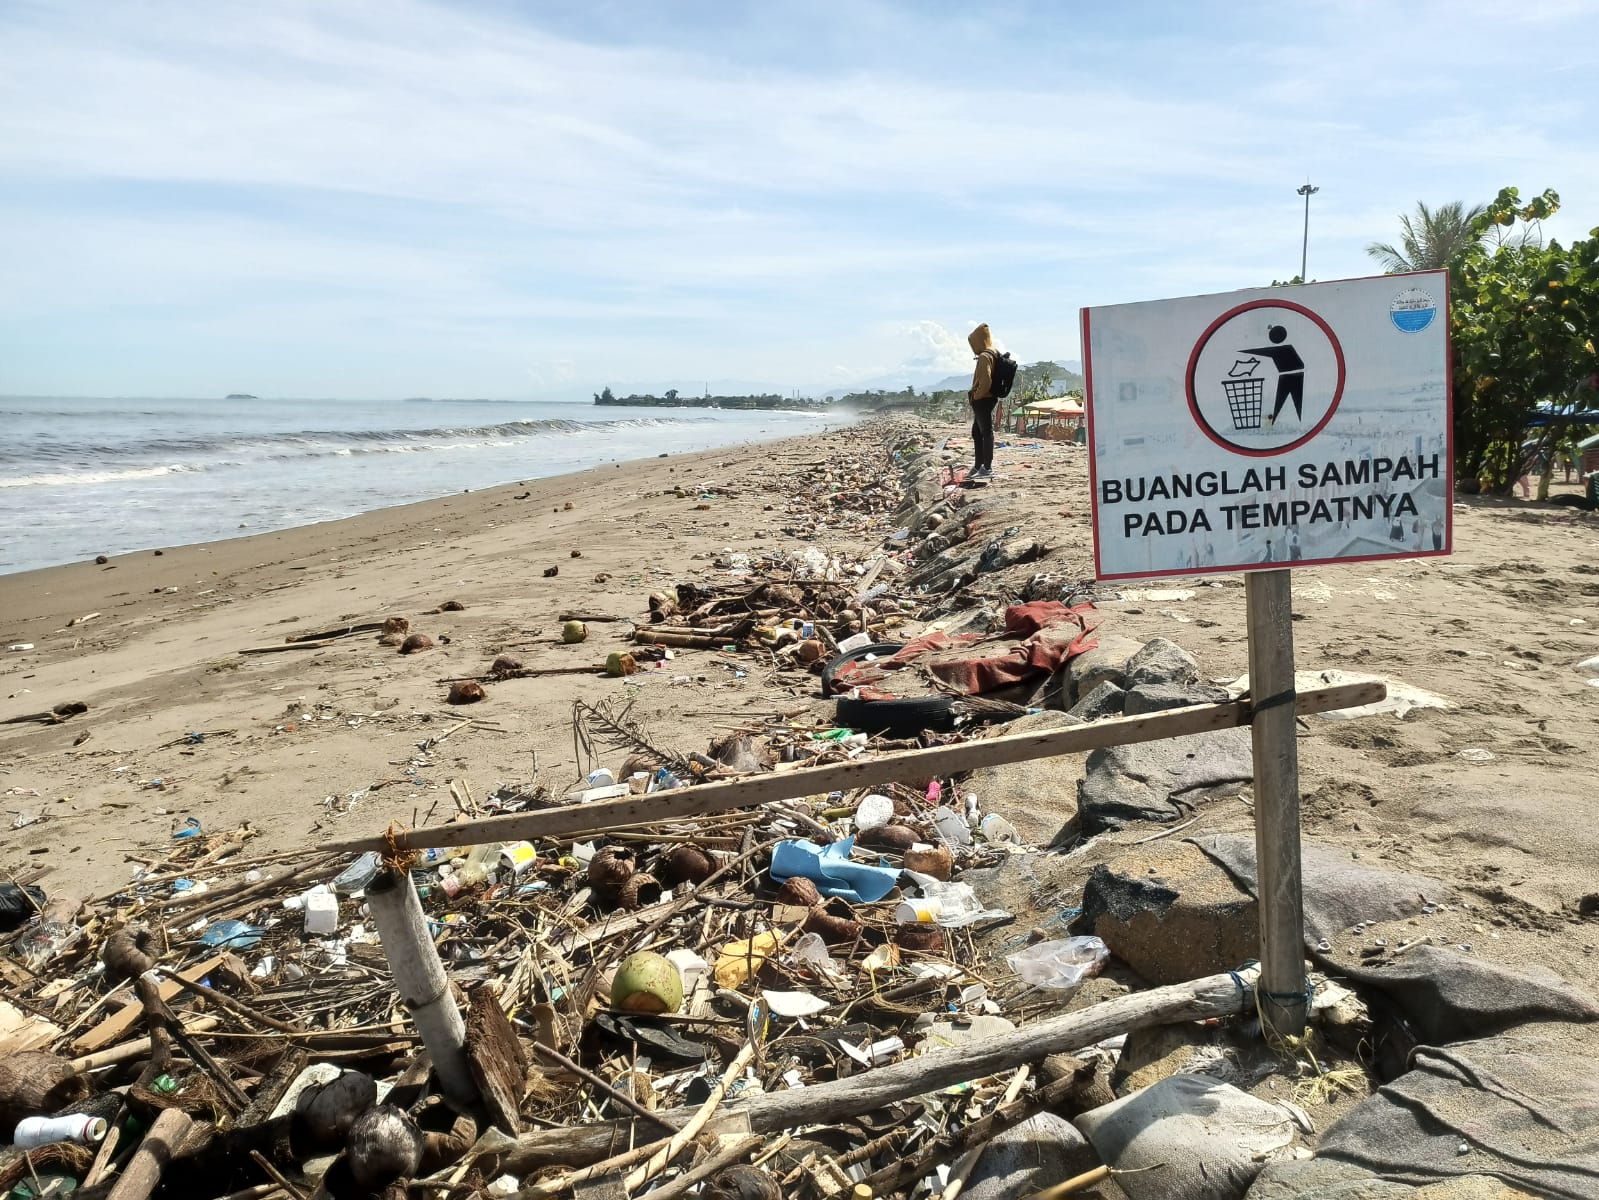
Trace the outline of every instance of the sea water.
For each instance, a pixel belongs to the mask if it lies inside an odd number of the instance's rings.
[[[129,399],[0,397],[0,574],[94,557],[241,536],[344,517],[378,508],[617,462],[791,436],[843,423],[842,416],[803,412],[617,407],[562,402]]]

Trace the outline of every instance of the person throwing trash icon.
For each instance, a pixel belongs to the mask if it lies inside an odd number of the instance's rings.
[[[1302,419],[1304,391],[1304,362],[1292,345],[1286,344],[1287,331],[1283,326],[1273,325],[1268,328],[1268,346],[1245,349],[1239,353],[1270,358],[1279,372],[1273,410],[1265,423],[1267,428],[1273,427],[1287,400],[1292,399],[1296,418]]]

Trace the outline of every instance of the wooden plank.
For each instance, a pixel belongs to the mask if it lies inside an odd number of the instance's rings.
[[[1306,1018],[1300,830],[1300,802],[1295,724],[1291,572],[1285,569],[1245,574],[1250,688],[1258,709],[1251,729],[1260,916],[1261,1005],[1264,1022],[1280,1036],[1301,1036]]]
[[[979,768],[1248,725],[1255,713],[1249,700],[1188,707],[1035,733],[1016,734],[776,774],[762,775],[666,791],[392,833],[393,845],[402,849],[468,846],[486,842],[572,838],[602,832],[617,826],[637,825],[897,781],[917,782]],[[1387,695],[1384,684],[1360,683],[1301,692],[1289,713],[1310,714],[1376,703]],[[347,840],[323,847],[330,853],[355,853],[388,848],[388,834]]]
[[[469,1068],[494,1124],[504,1132],[513,1136],[520,1132],[519,1107],[526,1091],[527,1057],[496,996],[488,988],[480,987],[472,993],[466,1025],[466,1052]]]
[[[0,1058],[46,1046],[62,1035],[62,1028],[42,1017],[21,1010],[4,1000],[0,1000]]]
[[[77,1055],[88,1055],[121,1039],[143,1015],[142,1005],[135,1001],[109,1016],[79,1037],[72,1047]],[[179,973],[181,977],[193,983],[201,980],[222,962],[223,955],[215,955]],[[162,979],[159,988],[159,995],[163,1001],[170,1001],[183,990],[173,979]]]

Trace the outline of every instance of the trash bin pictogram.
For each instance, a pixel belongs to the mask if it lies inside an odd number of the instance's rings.
[[[1264,380],[1257,377],[1229,378],[1221,381],[1225,392],[1234,429],[1239,431],[1260,429],[1262,422]]]

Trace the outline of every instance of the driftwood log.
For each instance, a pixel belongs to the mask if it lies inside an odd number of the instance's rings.
[[[726,1114],[747,1116],[751,1133],[764,1134],[799,1126],[844,1120],[911,1097],[987,1077],[1053,1054],[1089,1046],[1115,1035],[1150,1026],[1238,1014],[1253,1008],[1253,991],[1242,990],[1232,975],[1224,973],[1189,983],[1133,993],[1075,1012],[986,1039],[977,1045],[948,1048],[835,1081],[759,1096],[746,1105],[728,1107]],[[489,1134],[478,1147],[496,1159],[495,1171],[523,1175],[553,1164],[576,1166],[592,1163],[628,1143],[630,1121],[614,1121],[526,1133],[514,1140]],[[664,1112],[666,1119],[687,1120],[693,1109]],[[1242,976],[1251,987],[1253,971]]]

